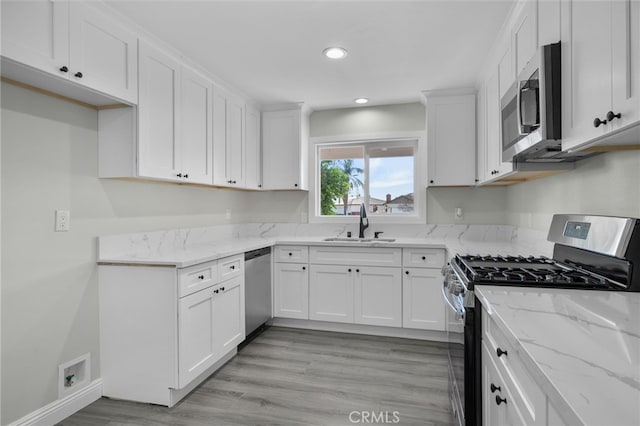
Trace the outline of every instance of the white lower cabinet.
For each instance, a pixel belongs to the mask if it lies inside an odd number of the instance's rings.
[[[236,346],[244,340],[244,273],[243,254],[185,268],[112,265],[99,265],[100,353],[104,396],[170,406],[174,405],[210,374],[236,353]]]
[[[351,323],[354,323],[354,280],[355,272],[354,268],[341,265],[310,265],[309,286],[309,319],[316,320]]]
[[[400,327],[441,332],[445,330],[445,312],[441,294],[442,277],[441,272],[445,257],[443,249],[425,248],[373,247],[315,246],[280,246],[275,247],[275,317],[392,327]]]
[[[299,263],[275,263],[275,291],[274,317],[301,319],[309,319],[309,282],[308,265]]]
[[[445,307],[441,296],[442,276],[440,269],[430,268],[405,268],[403,278],[403,317],[402,326],[405,328],[411,328],[442,331],[445,331]]]
[[[386,267],[375,267],[366,266],[355,268],[354,293],[354,323],[362,324],[398,327],[402,326],[402,284],[400,268]]]
[[[518,349],[512,345],[505,333],[484,309],[482,309],[482,363],[482,377],[483,423],[493,425],[556,425],[557,423],[551,422],[547,412],[548,400],[547,396],[535,381],[520,358]]]
[[[179,352],[178,356],[179,362],[179,387],[183,387],[213,364],[216,352],[213,329],[214,295],[212,288],[208,288],[180,299],[178,312],[179,324]]]

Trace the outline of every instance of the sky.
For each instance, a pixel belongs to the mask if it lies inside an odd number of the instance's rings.
[[[370,158],[370,196],[383,200],[386,200],[386,194],[391,194],[392,199],[398,196],[408,194],[413,192],[413,157],[389,157],[385,158]],[[354,167],[364,168],[364,159],[354,159]],[[355,191],[351,191],[350,195],[363,194],[363,189],[360,188]]]

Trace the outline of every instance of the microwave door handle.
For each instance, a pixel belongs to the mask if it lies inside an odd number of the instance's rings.
[[[521,103],[521,96],[522,84],[526,82],[519,81],[517,82],[516,99],[516,112],[518,123],[518,134],[521,136],[526,136],[523,130],[522,112]]]

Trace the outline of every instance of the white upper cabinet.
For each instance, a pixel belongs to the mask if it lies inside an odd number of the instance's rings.
[[[69,50],[70,78],[80,81],[86,86],[136,104],[137,94],[137,70],[136,66],[137,52],[137,36],[96,9],[83,2],[72,2],[70,8],[70,37]]]
[[[14,61],[74,82],[123,101],[135,104],[137,100],[137,36],[93,6],[82,2],[39,0],[37,1],[2,1],[2,55]],[[27,78],[28,84],[39,83]]]
[[[519,75],[526,65],[533,57],[538,48],[538,1],[531,0],[527,0],[524,4],[513,29],[513,44],[515,51],[515,69],[516,75]]]
[[[213,118],[213,135],[214,153],[213,160],[214,174],[213,181],[214,185],[244,188],[245,182],[245,170],[244,157],[245,149],[244,126],[244,102],[239,98],[216,87],[214,91]]]
[[[197,183],[210,184],[213,178],[212,165],[213,156],[212,151],[212,121],[213,117],[212,108],[212,96],[213,92],[211,82],[191,69],[183,67],[181,78],[181,136],[180,140],[181,162],[181,168],[184,178],[191,182]]]
[[[69,3],[65,1],[54,1],[47,0],[33,1],[10,0],[2,2],[2,56],[6,57],[44,71],[57,74],[66,78],[70,71],[62,71],[61,67],[69,67]]]
[[[139,52],[139,103],[137,108],[117,109],[107,109],[99,111],[99,177],[137,177],[187,183],[212,184],[212,118],[213,86],[210,81],[162,50],[147,43],[141,42]]]
[[[428,186],[470,186],[475,184],[476,174],[476,119],[475,94],[450,95],[445,92],[425,92],[427,121]]]
[[[180,117],[178,106],[181,88],[180,81],[180,70],[181,66],[178,60],[147,44],[141,42],[139,56],[140,76],[139,80],[140,92],[138,110],[139,139],[138,146],[138,174],[142,177],[175,180],[181,180],[183,175],[180,169],[181,161],[181,152],[178,141],[179,135]]]
[[[298,189],[307,190],[308,186],[307,166],[308,162],[308,116],[303,106],[299,105],[294,108],[285,110],[262,112],[262,162],[263,188],[270,190]]]
[[[245,146],[246,150],[245,161],[245,185],[247,189],[252,189],[257,190],[262,188],[262,172],[261,155],[260,132],[260,112],[256,109],[247,105],[245,109]]]
[[[640,79],[638,70],[640,51],[640,38],[639,34],[640,20],[640,4],[636,1],[567,1],[562,3],[562,18],[563,120],[563,150],[576,149],[605,137],[617,130],[638,123],[640,104],[638,86]],[[629,139],[611,139],[616,144],[639,143],[637,134]]]

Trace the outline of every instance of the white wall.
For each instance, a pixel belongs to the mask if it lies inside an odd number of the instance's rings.
[[[408,103],[404,104],[326,110],[312,112],[310,119],[310,137],[335,136],[353,134],[363,134],[408,131],[424,131],[426,118],[425,109],[421,103]]]
[[[553,213],[572,213],[626,216],[640,218],[640,150],[604,153],[578,162],[575,170],[509,187],[506,194],[507,208],[507,222],[512,225],[543,230],[548,230]]]
[[[300,210],[306,208],[305,194],[281,192],[256,193],[168,184],[97,179],[97,113],[93,110],[3,83],[1,93],[2,111],[2,189],[2,331],[2,424],[7,424],[57,399],[57,369],[60,364],[90,351],[92,358],[92,378],[99,377],[98,312],[96,265],[96,236],[112,234],[251,221],[300,222]],[[57,208],[71,211],[71,232],[54,233],[54,212]],[[231,221],[224,219],[227,207],[233,211]]]

